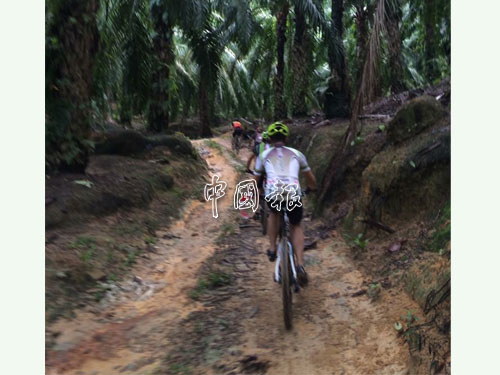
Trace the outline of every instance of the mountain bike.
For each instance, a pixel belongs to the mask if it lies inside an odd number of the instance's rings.
[[[296,262],[296,256],[292,245],[289,239],[289,222],[286,210],[280,210],[280,228],[278,241],[277,257],[274,274],[274,280],[282,286],[283,317],[285,326],[288,331],[292,328],[292,290],[297,293],[300,289],[297,278],[297,274],[295,266]]]
[[[290,240],[289,220],[286,210],[283,209],[279,211],[280,219],[280,227],[278,241],[277,257],[274,274],[274,280],[282,286],[283,317],[286,329],[289,330],[292,328],[292,306],[293,292],[298,293],[300,288],[297,276],[296,264],[297,258]],[[308,188],[300,194],[302,198],[312,191]]]

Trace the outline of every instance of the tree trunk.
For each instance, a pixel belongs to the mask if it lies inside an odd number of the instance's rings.
[[[399,26],[401,19],[400,1],[388,2],[386,6],[387,12],[387,27],[389,47],[389,55],[390,75],[391,93],[396,94],[406,90],[403,78],[402,57],[401,52],[402,48],[402,44]]]
[[[173,30],[172,25],[168,23],[168,19],[164,20],[164,6],[160,4],[156,4],[152,6],[151,11],[155,33],[153,40],[153,47],[156,61],[153,73],[153,80],[152,89],[148,114],[148,121],[150,129],[156,132],[160,132],[164,131],[168,128],[169,120],[169,94],[168,92],[170,67],[174,60],[173,43]]]
[[[332,9],[333,37],[335,40],[335,48],[329,43],[329,61],[331,76],[329,83],[329,87],[325,95],[325,106],[324,110],[327,118],[342,117],[348,117],[350,113],[350,103],[351,99],[350,88],[347,71],[347,67],[343,43],[343,22],[342,22],[344,7],[343,0],[334,0],[332,3]]]
[[[202,70],[200,71],[199,92],[199,104],[199,115],[202,127],[202,137],[211,137],[212,135],[210,128],[211,120],[211,108],[208,89],[207,74]]]
[[[317,207],[316,213],[320,212],[321,208],[326,202],[332,198],[332,189],[337,183],[344,173],[346,162],[353,153],[354,147],[351,147],[355,138],[358,134],[358,117],[361,112],[363,105],[373,98],[378,78],[376,72],[379,61],[381,32],[385,18],[385,0],[378,0],[371,36],[370,43],[366,45],[367,49],[362,66],[362,72],[359,81],[357,93],[352,107],[350,124],[341,141],[338,148],[332,156],[326,169],[322,179],[318,196],[318,202],[322,202]]]
[[[425,69],[428,81],[432,83],[438,76],[438,70],[434,60],[437,56],[435,35],[436,19],[436,4],[435,0],[425,0],[423,11],[424,25],[425,34],[424,41],[425,45],[424,47]]]
[[[292,79],[293,84],[292,91],[293,105],[292,114],[295,116],[303,116],[307,115],[307,111],[305,98],[307,93],[308,77],[309,77],[306,40],[306,21],[304,13],[300,9],[299,7],[295,6],[295,31],[291,57]]]
[[[277,120],[287,117],[287,111],[286,104],[284,100],[284,54],[286,39],[286,27],[289,8],[288,2],[286,2],[276,16],[277,22],[276,30],[277,36],[277,71],[274,82],[275,98],[275,103],[274,118]]]
[[[369,17],[369,11],[367,7],[365,10],[364,5],[356,5],[355,9],[356,39],[356,61],[357,59],[356,68],[356,86],[359,86],[363,72],[363,62],[365,61],[366,53],[366,49],[368,45],[369,31],[368,25]]]
[[[88,145],[91,118],[90,103],[93,75],[93,66],[98,47],[99,36],[96,21],[96,16],[99,6],[99,0],[65,0],[60,2],[53,15],[54,20],[46,34],[57,43],[55,47],[51,44],[47,45],[46,54],[46,156],[48,166],[75,171],[83,171],[88,161],[89,150]]]

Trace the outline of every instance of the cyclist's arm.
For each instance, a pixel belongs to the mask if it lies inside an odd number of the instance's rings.
[[[307,185],[309,188],[309,189],[314,191],[317,187],[316,183],[316,179],[314,175],[311,170],[307,170],[309,171],[305,171],[304,174],[306,181]]]
[[[315,191],[317,186],[315,177],[311,170],[304,155],[300,151],[299,154],[299,158],[300,170],[303,172],[306,179],[306,183],[310,190],[311,190]]]

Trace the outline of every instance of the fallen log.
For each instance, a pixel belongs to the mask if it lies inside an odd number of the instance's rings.
[[[393,233],[397,232],[396,231],[390,227],[386,225],[376,221],[372,219],[365,219],[361,221],[364,223],[375,227],[376,227],[385,231],[392,234]]]
[[[368,114],[366,115],[360,115],[359,114],[358,119],[362,120],[362,119],[381,120],[387,120],[387,121],[391,119],[391,117],[390,115],[382,114]]]

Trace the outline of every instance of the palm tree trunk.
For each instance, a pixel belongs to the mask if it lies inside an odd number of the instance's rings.
[[[366,53],[366,49],[368,45],[369,35],[369,24],[371,8],[368,4],[365,8],[364,4],[359,4],[355,6],[356,41],[356,85],[358,87],[363,73],[363,63],[365,60]]]
[[[424,47],[425,69],[428,81],[432,82],[438,75],[438,73],[435,62],[434,60],[437,54],[436,47],[435,33],[436,19],[436,2],[433,0],[425,0],[423,11],[424,25],[425,34],[424,39]]]
[[[169,96],[168,92],[170,67],[174,60],[173,43],[173,30],[172,25],[168,24],[163,17],[164,13],[164,5],[154,4],[151,10],[153,20],[154,28],[156,34],[153,39],[153,48],[156,59],[156,64],[153,74],[153,80],[150,104],[148,112],[148,121],[150,129],[156,132],[164,131],[168,128],[169,120]]]
[[[199,115],[202,127],[202,137],[212,137],[211,128],[211,107],[208,88],[209,84],[207,81],[207,75],[202,68],[200,72],[199,89],[198,95],[199,105]]]
[[[295,6],[295,31],[291,57],[291,63],[293,88],[292,89],[293,107],[292,114],[295,116],[303,116],[307,114],[306,102],[305,101],[307,87],[309,74],[308,70],[308,64],[306,50],[306,21],[305,16],[299,7]]]
[[[337,185],[343,177],[346,163],[353,153],[354,148],[350,146],[358,133],[358,117],[364,105],[370,101],[374,96],[378,80],[378,69],[381,46],[381,36],[385,27],[385,0],[378,0],[372,29],[369,43],[363,64],[362,72],[355,99],[352,107],[350,124],[336,150],[333,154],[323,176],[318,195],[318,202],[324,203],[332,198],[333,194],[332,187]],[[316,214],[321,211],[323,204],[317,205]]]
[[[401,19],[401,10],[399,1],[393,1],[387,3],[386,7],[387,11],[387,28],[389,47],[389,57],[391,89],[392,95],[403,91],[406,89],[403,78],[402,57],[401,52],[402,48],[402,44],[399,26]]]
[[[329,82],[329,87],[325,96],[325,114],[327,118],[340,117],[347,117],[350,113],[350,105],[351,97],[350,88],[347,71],[347,67],[343,43],[343,24],[342,20],[343,16],[344,6],[343,0],[332,1],[332,7],[333,37],[335,40],[335,49],[330,43],[329,56],[329,62],[332,78]]]
[[[288,2],[286,2],[276,16],[277,22],[276,30],[277,36],[277,71],[274,82],[275,98],[275,104],[274,119],[280,119],[285,118],[287,114],[286,104],[284,100],[284,54],[286,39],[286,27],[289,8]]]
[[[94,61],[98,48],[99,36],[96,21],[96,17],[99,7],[99,0],[63,0],[59,5],[54,15],[55,20],[47,34],[58,43],[58,47],[54,49],[48,48],[46,52],[46,110],[46,130],[47,138],[46,149],[47,163],[53,167],[75,171],[83,171],[88,161],[89,150],[87,141],[89,137],[91,116],[90,105]]]

